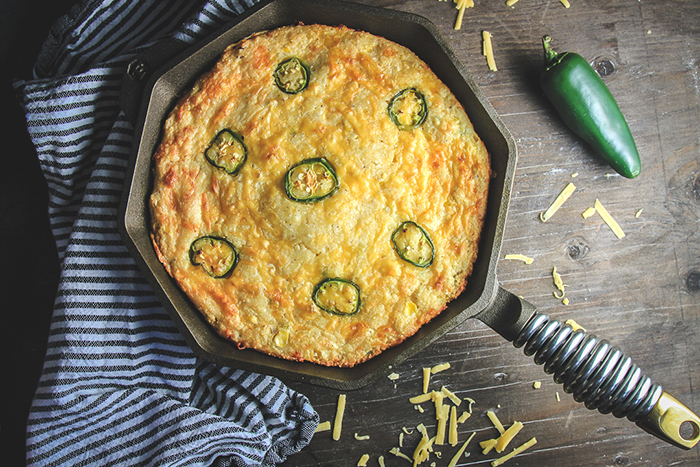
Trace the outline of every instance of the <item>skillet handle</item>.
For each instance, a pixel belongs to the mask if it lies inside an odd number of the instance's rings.
[[[619,418],[627,418],[649,433],[675,446],[685,449],[692,449],[700,440],[700,418],[683,404],[650,380],[620,349],[582,329],[574,329],[570,324],[564,324],[536,311],[535,307],[499,287],[494,304],[476,317],[513,343],[516,348],[522,348],[527,356],[534,356],[535,364],[544,365],[544,372],[552,375],[555,382],[562,385],[565,392],[570,393],[577,402],[582,402],[590,410],[597,410],[604,414],[610,413]]]
[[[143,96],[147,83],[156,70],[185,51],[189,45],[179,40],[172,38],[168,38],[159,41],[150,47],[142,51],[130,60],[123,72],[121,81],[120,106],[128,119],[132,124],[136,123],[142,104]]]

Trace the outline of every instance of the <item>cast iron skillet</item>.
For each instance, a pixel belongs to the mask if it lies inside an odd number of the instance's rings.
[[[344,390],[363,387],[422,349],[468,318],[477,318],[530,355],[569,393],[589,408],[627,418],[653,434],[677,446],[688,449],[700,441],[700,418],[648,379],[623,353],[604,341],[539,314],[533,306],[500,287],[495,277],[518,152],[513,138],[467,71],[459,62],[434,25],[420,16],[332,0],[267,0],[250,9],[233,23],[195,46],[187,47],[174,40],[160,42],[135,58],[125,70],[121,106],[136,128],[136,143],[132,171],[127,178],[120,218],[122,236],[189,345],[198,356],[215,363]],[[248,349],[241,350],[214,332],[158,261],[149,237],[148,198],[151,186],[151,157],[159,140],[163,121],[179,95],[191,85],[194,79],[210,68],[226,47],[254,33],[300,22],[314,24],[343,25],[382,36],[409,48],[425,61],[461,102],[491,155],[493,178],[490,185],[487,212],[477,259],[466,290],[439,315],[406,341],[353,368],[336,368],[279,359]],[[681,436],[680,427],[684,422],[692,426],[692,436]]]

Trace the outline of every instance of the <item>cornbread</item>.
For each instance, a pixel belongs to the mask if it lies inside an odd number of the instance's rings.
[[[229,47],[214,66],[183,95],[165,121],[162,139],[154,155],[153,190],[150,199],[153,244],[161,263],[217,332],[239,345],[282,358],[334,366],[354,366],[405,340],[444,309],[448,302],[463,291],[477,254],[477,246],[485,213],[490,172],[489,155],[458,100],[424,63],[408,49],[381,37],[340,26],[296,25],[259,33]]]

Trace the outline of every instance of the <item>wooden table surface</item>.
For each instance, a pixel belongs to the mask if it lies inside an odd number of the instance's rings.
[[[700,3],[691,1],[607,0],[572,0],[568,10],[557,0],[522,0],[510,8],[502,0],[476,1],[475,7],[466,11],[461,31],[453,29],[457,13],[452,2],[433,0],[386,1],[368,3],[423,15],[435,24],[496,109],[517,142],[519,156],[502,253],[520,253],[534,258],[532,265],[501,259],[497,270],[501,286],[531,302],[540,311],[560,320],[573,319],[592,333],[620,347],[656,382],[700,414],[700,119]],[[505,465],[522,466],[700,466],[699,448],[687,452],[658,440],[628,421],[587,409],[566,393],[531,359],[477,320],[469,320],[396,368],[398,380],[383,378],[366,388],[348,392],[341,440],[333,441],[330,432],[318,433],[306,449],[289,459],[285,466],[355,466],[363,454],[370,454],[369,466],[378,466],[377,456],[383,455],[387,466],[411,465],[389,453],[404,427],[413,432],[420,422],[434,435],[436,422],[431,404],[423,404],[426,413],[420,414],[407,399],[422,392],[422,368],[448,362],[451,368],[432,377],[431,390],[444,385],[461,397],[474,399],[473,416],[459,427],[460,442],[477,432],[458,465],[487,466],[499,454],[482,455],[477,444],[498,434],[484,413],[491,408],[506,426],[517,420],[524,424],[512,447],[536,436],[538,444]],[[542,64],[541,36],[552,34],[557,51],[569,50],[615,68],[604,77],[628,121],[642,157],[642,174],[632,181],[617,175],[561,123],[539,88],[538,77]],[[333,421],[340,391],[289,383],[307,395],[323,420]],[[627,233],[619,240],[598,216],[585,219],[580,214],[598,198]],[[577,186],[575,193],[546,224],[538,218],[569,181]],[[481,51],[481,31],[491,31],[498,71],[490,72]],[[552,267],[562,274],[570,304],[564,305],[553,296]],[[446,466],[458,447],[445,445],[423,465]],[[405,435],[402,451],[410,456],[421,435]],[[355,440],[354,434],[371,436],[368,440]],[[535,381],[541,381],[541,389],[532,388]]]
[[[621,347],[653,379],[695,411],[700,412],[700,197],[700,2],[692,0],[572,0],[568,10],[557,0],[520,0],[512,9],[502,0],[476,0],[475,7],[466,11],[461,31],[453,30],[457,13],[451,0],[366,0],[362,2],[423,15],[436,25],[502,118],[517,142],[519,156],[502,253],[520,253],[534,258],[532,265],[502,259],[497,270],[502,287],[525,298],[542,312],[560,320],[574,319],[590,332]],[[451,368],[432,377],[431,390],[446,386],[462,398],[473,398],[473,416],[458,428],[461,443],[474,431],[474,439],[457,465],[487,466],[496,454],[482,455],[477,443],[498,434],[484,413],[491,408],[506,426],[516,420],[525,424],[512,445],[537,437],[537,444],[505,465],[520,466],[700,466],[699,447],[686,452],[654,438],[630,422],[588,410],[574,401],[531,359],[477,320],[469,320],[396,368],[399,378],[395,382],[383,377],[366,388],[344,392],[288,381],[289,386],[306,394],[323,420],[333,421],[339,394],[347,394],[347,404],[341,441],[333,441],[329,432],[316,434],[308,447],[283,464],[287,467],[322,466],[355,466],[363,454],[370,454],[369,466],[378,466],[378,456],[384,455],[386,467],[411,465],[389,453],[404,427],[413,434],[405,436],[402,452],[410,455],[419,440],[414,428],[421,422],[434,433],[435,421],[429,403],[421,415],[407,399],[422,391],[422,368],[450,362]],[[3,244],[41,246],[28,252],[36,262],[47,256],[46,267],[34,272],[31,287],[15,269],[3,268],[3,294],[21,323],[2,335],[12,348],[4,365],[16,381],[9,392],[15,403],[3,410],[2,435],[10,459],[22,459],[23,424],[40,369],[57,273],[45,215],[46,196],[35,159],[7,160],[8,167],[20,174],[3,187]],[[642,175],[631,181],[616,175],[563,126],[538,87],[538,74],[542,63],[541,38],[545,33],[554,36],[556,50],[577,52],[609,72],[604,78],[627,118],[642,156]],[[580,214],[599,198],[627,234],[619,240],[597,215],[585,220]],[[538,217],[568,182],[574,182],[578,190],[546,224]],[[3,135],[30,153],[19,110],[9,106],[14,124],[3,128]],[[498,71],[490,72],[481,53],[481,31],[491,31]],[[564,305],[553,296],[552,267],[562,274],[570,304]],[[446,466],[457,448],[446,444],[423,465]],[[36,48],[41,38],[30,27],[17,33]],[[25,56],[14,52],[9,63],[21,62],[28,70]],[[7,251],[6,263],[18,260],[18,251]],[[371,436],[368,440],[355,440],[354,434]]]

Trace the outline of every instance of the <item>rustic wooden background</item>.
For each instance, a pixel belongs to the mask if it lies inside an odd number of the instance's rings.
[[[700,3],[696,0],[570,0],[571,8],[565,9],[558,0],[520,0],[512,9],[502,0],[475,0],[475,7],[466,11],[461,31],[453,30],[457,12],[450,0],[366,0],[362,2],[424,15],[438,27],[518,141],[519,159],[502,254],[519,253],[534,257],[532,265],[503,260],[497,269],[501,285],[532,303],[541,311],[561,320],[573,319],[593,333],[620,346],[652,378],[694,410],[700,412],[700,193]],[[421,391],[422,368],[449,361],[452,368],[433,377],[432,389],[445,385],[460,396],[474,399],[474,415],[460,427],[460,441],[477,432],[460,466],[487,466],[496,455],[481,455],[478,442],[497,435],[484,413],[492,408],[506,425],[516,420],[525,423],[513,446],[535,436],[539,443],[506,466],[699,466],[699,448],[686,452],[657,440],[628,421],[590,411],[572,400],[532,360],[478,321],[469,320],[394,370],[401,376],[395,382],[383,377],[367,388],[348,392],[342,439],[336,443],[328,432],[317,434],[308,447],[285,462],[284,467],[327,466],[355,466],[363,453],[371,456],[368,466],[377,466],[377,456],[384,455],[387,467],[410,465],[387,452],[397,444],[402,427],[412,430],[422,421],[432,432],[435,426],[428,404],[422,415],[407,400]],[[2,243],[5,250],[1,279],[5,314],[15,316],[17,325],[3,325],[5,391],[1,435],[6,465],[20,465],[23,453],[24,422],[41,366],[57,273],[45,210],[45,188],[23,126],[22,118],[9,91],[9,80],[3,79],[3,108],[7,108],[12,122],[2,127],[3,141],[10,141],[14,149],[3,156],[6,173],[13,173],[2,185]],[[576,51],[609,72],[604,78],[628,119],[643,158],[642,175],[633,181],[617,176],[561,124],[538,87],[537,78],[542,61],[540,38],[551,33],[557,49]],[[38,17],[30,10],[33,2],[1,2],[15,6],[3,19],[3,77],[28,77],[32,59],[52,20],[74,1],[41,2],[47,14]],[[287,382],[307,395],[323,420],[333,420],[339,391]],[[626,231],[626,238],[618,240],[597,216],[584,220],[579,214],[599,198]],[[546,225],[537,217],[570,180],[578,190]],[[481,30],[492,32],[498,72],[490,72],[481,53]],[[552,268],[556,266],[567,285],[568,307],[553,297]],[[446,466],[457,448],[444,446],[441,459],[430,457],[437,467]],[[410,454],[418,439],[416,434],[406,437],[403,452]],[[357,441],[353,434],[370,435],[370,440]],[[535,381],[542,381],[541,389],[532,389]]]
[[[424,0],[393,1],[363,2],[424,15],[436,25],[501,116],[517,142],[519,157],[502,253],[521,253],[535,258],[533,264],[502,260],[497,270],[501,285],[559,320],[573,319],[591,332],[620,346],[651,378],[700,413],[700,149],[700,1],[603,0],[572,0],[568,10],[557,0],[521,0],[510,9],[503,0],[475,1],[475,7],[466,11],[461,31],[453,30],[456,14],[452,1]],[[482,455],[477,443],[497,435],[484,412],[493,408],[505,424],[520,420],[525,426],[512,443],[513,447],[535,436],[539,442],[525,454],[506,463],[513,466],[699,466],[699,450],[683,451],[646,434],[633,423],[586,409],[566,394],[531,359],[476,320],[470,320],[394,370],[401,376],[395,381],[384,378],[364,389],[348,392],[342,439],[336,443],[328,432],[317,434],[305,451],[289,459],[285,466],[354,466],[363,454],[370,454],[369,466],[378,466],[377,457],[383,454],[387,466],[411,465],[387,452],[396,445],[403,426],[412,430],[421,422],[433,433],[436,426],[429,403],[421,415],[407,400],[421,391],[422,368],[449,361],[451,369],[433,377],[432,389],[447,386],[461,396],[474,398],[474,416],[460,427],[460,441],[476,431],[467,457],[460,458],[459,466],[486,466],[497,454]],[[541,36],[552,34],[557,51],[572,50],[607,69],[605,80],[627,118],[642,156],[642,174],[632,181],[618,176],[563,126],[539,89],[538,76],[542,62]],[[289,383],[308,396],[323,419],[333,421],[339,391]],[[625,230],[626,237],[618,240],[598,216],[583,220],[581,213],[598,198]],[[570,180],[578,189],[553,218],[543,224],[538,217]],[[492,33],[498,72],[490,72],[481,53],[481,32],[485,29]],[[551,270],[556,266],[567,286],[568,307],[555,298]],[[430,457],[437,467],[446,466],[457,448],[442,446],[442,458]],[[403,452],[411,455],[420,436],[405,436]],[[354,440],[354,434],[370,435],[370,440]],[[533,381],[542,381],[541,389],[533,389]]]

